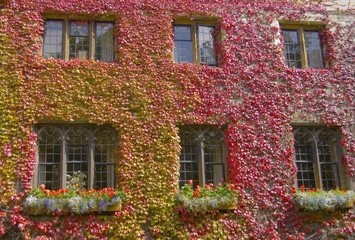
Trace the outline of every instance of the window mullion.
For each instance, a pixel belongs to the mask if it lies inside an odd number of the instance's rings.
[[[198,27],[196,23],[195,22],[192,26],[192,32],[193,50],[194,64],[199,64],[199,54],[198,50],[199,52],[198,43]]]
[[[323,189],[322,182],[321,170],[320,163],[319,154],[318,150],[317,139],[315,139],[314,146],[314,152],[313,156],[314,160],[315,174],[315,179],[317,188]]]
[[[60,153],[61,158],[60,161],[61,161],[60,168],[60,174],[61,172],[60,181],[60,188],[62,189],[66,189],[66,184],[67,166],[67,160],[66,137],[66,133],[65,135],[62,131],[61,151],[61,155]]]
[[[93,145],[94,139],[94,135],[91,135],[89,141],[89,150],[88,155],[89,153],[88,160],[88,174],[87,178],[88,182],[88,190],[93,189],[94,187],[94,152],[93,154],[94,148],[94,143]]]
[[[306,50],[304,36],[303,28],[299,28],[298,30],[300,43],[301,56],[301,60],[302,68],[307,68],[308,66],[306,52]]]
[[[95,49],[95,31],[94,33],[95,22],[93,21],[89,21],[89,57],[90,59],[94,59]]]
[[[63,36],[63,59],[68,60],[69,60],[69,30],[70,32],[69,25],[69,21],[68,19],[64,19],[64,23]]]
[[[205,186],[205,169],[204,152],[204,147],[203,138],[201,138],[199,142],[199,156],[200,154],[199,163],[199,183],[201,187],[204,186]]]

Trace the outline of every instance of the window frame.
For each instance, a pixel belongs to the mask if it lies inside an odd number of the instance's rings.
[[[228,153],[227,146],[225,140],[226,135],[225,134],[224,128],[219,128],[216,126],[206,126],[182,126],[179,131],[181,150],[179,157],[180,168],[179,171],[180,176],[179,179],[179,183],[180,187],[184,185],[184,181],[186,183],[191,179],[181,179],[181,163],[193,162],[197,162],[198,166],[198,175],[199,181],[198,183],[194,182],[193,185],[196,186],[196,185],[205,186],[206,182],[207,168],[208,165],[221,165],[223,169],[222,175],[222,179],[227,182],[227,168],[226,170],[227,164],[227,159]],[[223,159],[217,159],[223,161],[213,162],[209,162],[205,161],[205,143],[204,145],[205,135],[211,130],[216,131],[216,135],[220,134],[223,136],[223,140],[220,139],[219,141],[221,144],[222,150],[221,154]],[[197,161],[181,161],[181,157],[184,152],[183,147],[185,145],[191,145],[191,146],[195,145]],[[184,131],[188,131],[192,132],[191,135],[195,137],[196,144],[183,144],[183,137],[182,135]],[[187,172],[186,170],[183,172]]]
[[[114,32],[115,24],[115,19],[109,16],[107,17],[103,17],[92,19],[86,19],[78,17],[72,18],[64,17],[56,15],[50,15],[44,17],[44,29],[46,21],[54,20],[55,21],[63,21],[62,36],[62,56],[61,60],[71,60],[69,52],[70,42],[70,25],[72,21],[88,21],[89,41],[89,47],[88,58],[85,60],[92,60],[99,61],[107,62],[109,61],[97,60],[96,57],[96,23],[112,23],[113,33],[112,31],[113,51],[113,63],[116,59],[115,48],[115,36]],[[42,40],[42,45],[41,52],[43,59],[51,59],[49,58],[44,58],[44,45],[45,31]]]
[[[341,160],[343,154],[343,150],[340,143],[340,131],[336,128],[330,128],[323,126],[294,126],[293,129],[294,142],[295,156],[295,164],[302,163],[307,163],[313,165],[313,171],[315,186],[316,190],[317,189],[331,190],[324,187],[322,182],[328,178],[322,177],[322,166],[325,165],[334,164],[335,168],[334,179],[335,187],[338,188],[345,189],[345,180],[343,174],[341,174],[344,170],[342,165]],[[331,148],[333,148],[333,152],[326,152],[330,154],[333,161],[328,162],[324,162],[320,160],[321,156],[319,149],[325,147],[324,143],[319,145],[319,134],[325,131],[329,135],[333,135],[329,142],[327,142],[331,144]],[[297,160],[297,147],[302,147],[306,146],[311,149],[310,154],[312,158],[312,161],[301,161]],[[303,131],[307,133],[309,138],[307,145],[297,144],[296,140],[295,135]],[[300,181],[304,182],[303,178],[301,181],[296,175],[296,188],[300,189],[299,182]],[[299,170],[297,165],[297,174],[298,176]]]
[[[87,147],[87,153],[86,155],[88,168],[87,171],[87,177],[86,181],[88,190],[97,189],[96,186],[99,184],[96,178],[96,169],[97,165],[101,165],[114,166],[113,175],[113,188],[116,185],[117,179],[115,168],[117,164],[114,157],[113,162],[108,162],[104,163],[95,161],[95,141],[100,131],[105,130],[109,130],[113,134],[117,136],[116,140],[108,145],[115,148],[112,155],[115,156],[119,139],[118,131],[110,125],[82,124],[67,124],[61,123],[57,124],[47,123],[41,123],[33,127],[38,137],[37,142],[35,173],[32,179],[32,185],[35,187],[39,186],[40,182],[40,165],[53,165],[53,163],[40,163],[40,149],[39,136],[50,127],[54,128],[56,132],[60,134],[60,161],[57,165],[59,166],[58,173],[58,189],[66,189],[66,176],[68,172],[67,168],[69,151],[70,146],[78,145],[68,143],[70,134],[72,130],[79,129],[83,130],[85,132],[88,139]],[[75,164],[80,162],[74,161],[70,161],[69,164]]]
[[[295,68],[298,69],[305,69],[310,68],[309,65],[307,57],[307,51],[305,43],[304,34],[305,31],[309,31],[318,32],[318,33],[325,28],[323,23],[306,24],[300,23],[295,24],[287,23],[282,23],[281,21],[280,25],[281,31],[288,30],[296,30],[298,35],[298,39],[300,47],[301,63],[301,68]],[[324,51],[325,47],[322,43],[321,37],[319,36],[320,44],[320,49],[322,60],[322,67],[316,69],[322,69],[326,68],[326,64],[324,60]],[[293,68],[287,65],[287,61],[285,55],[285,63],[286,67],[291,68]]]
[[[208,27],[212,27],[216,32],[216,28],[215,26],[217,21],[215,20],[198,20],[194,21],[190,20],[177,20],[172,24],[173,32],[175,32],[173,27],[178,26],[190,26],[191,28],[192,47],[193,51],[193,61],[191,64],[201,65],[205,65],[209,66],[218,67],[218,57],[216,53],[216,44],[220,37],[216,37],[212,35],[213,39],[214,47],[215,58],[216,64],[205,64],[200,62],[199,50],[199,46],[198,39],[199,39],[198,32],[198,27],[201,26]],[[173,60],[176,64],[180,62],[175,62],[174,58],[175,50],[175,45],[174,43],[173,56]],[[173,40],[175,43],[175,35],[174,33]]]

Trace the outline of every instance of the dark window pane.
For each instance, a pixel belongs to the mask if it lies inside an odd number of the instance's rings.
[[[304,37],[306,50],[308,66],[310,68],[322,68],[324,67],[322,50],[320,41],[319,32],[317,31],[304,31]]]
[[[45,25],[45,29],[46,29],[44,37],[43,46],[43,56],[45,59],[52,58],[62,59],[63,57],[62,51],[63,41],[62,43],[63,35],[63,21],[61,20],[46,20]]]
[[[112,188],[115,187],[115,150],[117,142],[117,133],[110,128],[104,128],[100,127],[95,133],[94,138],[94,152],[95,168],[95,172],[94,185],[96,189],[106,188],[108,187]]]
[[[96,36],[95,45],[96,52],[95,55],[95,59],[103,61],[112,62],[114,61],[114,48],[113,27],[113,23],[111,22],[98,22],[96,23],[95,32]]]
[[[200,64],[204,64],[209,65],[216,66],[217,64],[215,53],[214,41],[212,33],[213,33],[214,29],[214,27],[210,26],[198,26],[198,44],[199,58]]]
[[[174,26],[175,35],[174,38],[175,47],[174,54],[174,61],[178,63],[193,63],[193,51],[192,34],[192,30],[191,26]]]

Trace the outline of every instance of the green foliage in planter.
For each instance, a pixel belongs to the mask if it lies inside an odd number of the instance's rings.
[[[238,191],[236,187],[232,184],[227,183],[224,185],[220,184],[217,186],[213,186],[213,184],[206,185],[206,187],[202,188],[197,185],[196,190],[193,190],[192,185],[192,180],[190,180],[189,184],[185,184],[180,190],[177,195],[177,201],[181,203],[185,207],[187,211],[192,212],[209,212],[215,210],[225,210],[233,207],[237,202],[238,195]]]
[[[321,190],[306,190],[302,187],[300,191],[295,191],[294,197],[295,201],[297,207],[304,209],[313,211],[324,210],[330,211],[348,208],[348,207],[352,205],[355,198],[355,193],[352,191],[338,190],[340,189],[327,191]]]

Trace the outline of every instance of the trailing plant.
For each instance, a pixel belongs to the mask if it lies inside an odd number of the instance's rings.
[[[34,215],[43,214],[60,214],[67,213],[82,214],[96,210],[101,211],[105,211],[108,207],[115,206],[113,207],[121,206],[125,198],[125,192],[121,190],[110,188],[106,188],[99,190],[70,190],[66,189],[54,190],[50,191],[42,184],[41,186],[30,191],[24,202],[24,210],[29,213]]]
[[[335,211],[341,209],[345,209],[353,206],[353,202],[355,201],[355,194],[353,191],[341,190],[337,189],[328,191],[317,189],[318,190],[312,189],[307,189],[303,186],[301,186],[301,190],[299,191],[294,190],[294,195],[295,203],[298,208],[304,209],[312,211],[324,210],[331,211]]]

